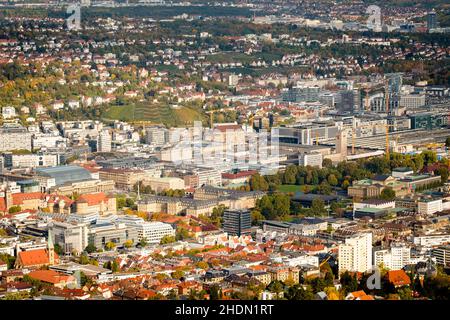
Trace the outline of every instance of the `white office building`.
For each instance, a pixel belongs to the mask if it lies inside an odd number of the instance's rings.
[[[143,219],[135,216],[128,215],[119,217],[116,222],[123,223],[129,227],[133,228],[137,230],[137,235],[138,241],[145,239],[148,243],[155,244],[159,244],[161,240],[164,236],[175,236],[175,231],[170,224],[155,221],[153,222],[144,221]]]
[[[57,134],[49,133],[51,134],[38,133],[34,133],[32,139],[32,149],[48,148],[61,147],[65,147],[67,143],[67,138],[65,138]]]
[[[16,112],[15,108],[10,106],[5,106],[7,107],[2,107],[2,115],[3,119],[11,119],[16,117]]]
[[[340,274],[346,271],[355,272],[365,272],[372,269],[372,233],[365,233],[363,234],[357,234],[345,239],[345,243],[339,245],[338,259],[339,269],[339,274]]]
[[[299,155],[299,166],[310,166],[322,168],[323,157],[321,153],[305,153]]]
[[[311,255],[303,254],[298,256],[292,257],[283,257],[279,262],[284,264],[290,267],[295,267],[310,266],[319,267],[319,257],[315,255]]]
[[[419,108],[425,106],[426,102],[426,99],[425,94],[405,94],[400,96],[400,107],[404,107],[410,109]]]
[[[0,152],[7,151],[17,150],[22,149],[31,151],[31,133],[27,131],[25,127],[14,125],[5,125],[2,127],[0,127]]]
[[[411,259],[411,248],[406,246],[402,244],[394,244],[388,249],[382,249],[374,251],[374,264],[377,266],[383,265],[386,268],[390,270],[399,270],[410,263]]]
[[[145,129],[146,133],[145,134],[145,142],[150,145],[155,146],[162,146],[168,142],[169,136],[169,132],[166,128],[162,127],[149,127]]]
[[[363,200],[359,202],[354,201],[353,206],[353,212],[355,212],[361,209],[369,208],[380,209],[390,209],[395,208],[395,201],[393,200],[372,199],[366,199],[368,200]]]
[[[53,237],[54,243],[59,245],[65,253],[71,253],[75,251],[79,253],[83,251],[87,247],[88,243],[88,228],[87,224],[79,223],[54,222],[48,227]]]
[[[59,165],[59,159],[58,155],[54,154],[5,154],[5,165],[9,167],[16,168],[28,168],[47,167],[51,167]]]
[[[439,248],[434,248],[432,251],[432,256],[436,258],[436,262],[438,265],[445,266],[450,266],[450,245],[445,245],[441,246],[437,247]]]
[[[102,130],[99,135],[98,140],[97,151],[100,152],[111,152],[112,139],[111,136],[110,132],[107,130]]]
[[[418,246],[429,247],[442,245],[450,242],[450,234],[446,233],[447,234],[437,234],[418,236],[413,237],[413,243]]]
[[[198,167],[193,170],[198,176],[198,182],[199,186],[205,185],[216,186],[220,186],[222,183],[222,177],[221,172],[219,168],[214,168]]]
[[[423,214],[430,215],[443,210],[443,206],[442,199],[428,200],[430,199],[423,199],[425,200],[420,200],[418,203],[418,212],[419,214]]]

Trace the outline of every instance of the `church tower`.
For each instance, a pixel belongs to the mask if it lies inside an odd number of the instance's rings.
[[[9,190],[9,186],[7,186],[5,192],[5,199],[6,209],[8,209],[13,206],[13,198],[10,188]]]
[[[344,160],[346,160],[347,154],[347,133],[345,130],[341,129],[338,133],[336,137],[336,153],[341,155],[341,159]]]
[[[51,232],[49,228],[48,235],[48,244],[47,242],[48,249],[49,263],[50,265],[54,265],[55,263],[55,254],[54,250],[53,237]]]

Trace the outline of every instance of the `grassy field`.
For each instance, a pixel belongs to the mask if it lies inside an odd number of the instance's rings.
[[[130,121],[134,120],[135,106],[133,105],[129,105],[125,106],[111,106],[105,114],[104,117],[108,119],[117,120]]]
[[[179,109],[175,109],[174,112],[176,116],[178,121],[184,124],[193,124],[193,121],[201,121],[203,120],[203,116],[200,112],[196,110],[191,108],[184,107]]]
[[[201,121],[204,117],[201,112],[195,109],[186,107],[182,107],[178,109],[174,109],[168,106],[141,104],[136,105],[131,104],[124,106],[113,106],[108,109],[104,116],[105,119],[113,120],[134,121],[150,121],[156,124],[164,124],[168,126],[175,126],[192,125],[195,120]]]
[[[311,185],[300,185],[302,186],[296,185],[281,185],[279,186],[278,187],[278,191],[286,193],[295,193],[300,191],[301,192],[305,192],[305,189],[308,188],[310,192],[316,189],[316,187]]]

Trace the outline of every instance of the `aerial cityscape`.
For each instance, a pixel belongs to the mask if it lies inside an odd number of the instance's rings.
[[[0,0],[0,300],[450,300],[450,4],[445,0],[424,1],[402,0],[224,0],[220,1],[112,0],[106,1]]]

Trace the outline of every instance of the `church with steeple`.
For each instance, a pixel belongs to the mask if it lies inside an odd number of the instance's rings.
[[[53,236],[50,230],[48,233],[47,248],[45,249],[35,249],[17,252],[17,258],[15,264],[15,269],[25,268],[29,268],[34,269],[40,268],[44,266],[54,265],[59,263],[59,257],[54,250]]]

